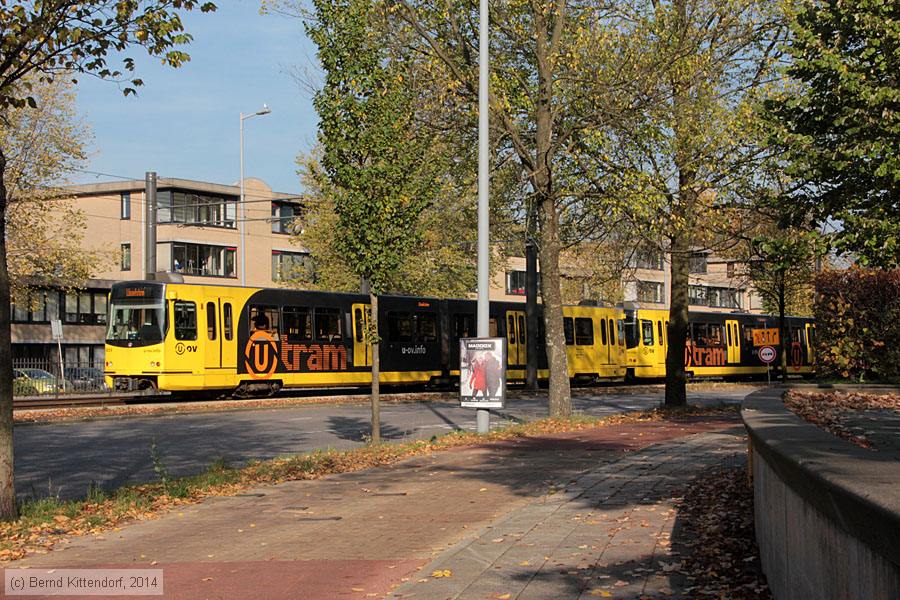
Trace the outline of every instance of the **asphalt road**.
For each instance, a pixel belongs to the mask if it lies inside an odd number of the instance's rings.
[[[265,459],[322,448],[347,448],[362,445],[369,430],[369,409],[367,405],[309,405],[286,408],[106,419],[90,421],[19,426],[15,429],[16,485],[21,496],[58,496],[68,498],[83,496],[92,482],[108,490],[126,483],[148,482],[157,478],[150,448],[171,476],[199,473],[220,457],[236,465],[254,459]],[[382,405],[382,437],[393,440],[426,438],[455,429],[475,429],[474,410],[460,408],[452,402]],[[574,389],[573,409],[591,415],[603,415],[658,406],[662,400],[662,392],[578,394]],[[503,415],[492,416],[492,425],[509,423],[511,419],[531,419],[546,416],[546,398],[509,400]],[[727,387],[701,391],[689,391],[689,403],[739,403],[752,387]]]

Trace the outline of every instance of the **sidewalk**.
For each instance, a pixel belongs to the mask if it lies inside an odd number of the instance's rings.
[[[411,459],[386,468],[259,488],[234,497],[218,498],[101,536],[73,539],[68,546],[6,566],[40,568],[121,567],[163,569],[166,598],[364,598],[369,597],[460,598],[638,598],[642,594],[669,595],[679,583],[655,574],[663,561],[678,561],[667,556],[675,518],[670,504],[671,494],[692,477],[715,465],[739,462],[746,450],[744,434],[735,419],[698,419],[614,426],[555,436],[464,448]],[[447,570],[449,577],[432,577],[432,572]]]

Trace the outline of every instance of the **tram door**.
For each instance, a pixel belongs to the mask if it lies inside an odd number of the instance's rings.
[[[726,320],[725,324],[726,328],[725,336],[727,347],[727,364],[739,364],[741,360],[741,339],[739,333],[738,320]]]
[[[371,367],[372,363],[371,345],[366,342],[365,333],[369,325],[370,305],[366,304],[352,304],[353,324],[353,363],[355,367]]]
[[[508,365],[524,365],[527,363],[526,356],[526,333],[525,326],[526,320],[524,311],[506,311],[508,350]]]
[[[807,322],[805,325],[807,349],[807,359],[809,365],[813,365],[815,357],[815,325]]]

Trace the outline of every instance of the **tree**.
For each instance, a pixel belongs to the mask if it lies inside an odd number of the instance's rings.
[[[333,193],[336,218],[334,233],[336,246],[343,255],[349,257],[354,271],[369,287],[371,313],[368,337],[372,347],[372,442],[380,442],[378,299],[421,239],[420,218],[437,191],[438,174],[429,158],[429,149],[435,141],[421,133],[412,118],[415,98],[402,83],[403,69],[390,61],[378,31],[371,25],[381,5],[369,0],[314,0],[314,20],[307,25],[307,33],[318,48],[317,56],[325,72],[324,87],[315,95],[314,104],[320,118],[319,140],[322,145],[322,168]]]
[[[592,198],[598,191],[591,174],[585,172],[575,155],[580,143],[613,118],[617,89],[632,81],[633,72],[621,66],[629,62],[629,46],[619,42],[631,32],[627,22],[606,17],[608,10],[589,2],[568,2],[564,0],[515,0],[491,5],[491,61],[490,106],[496,150],[495,165],[515,160],[528,187],[522,214],[535,216],[549,369],[549,414],[557,418],[571,413],[571,399],[563,325],[560,262],[564,232],[570,213],[569,206]],[[478,3],[422,0],[391,0],[395,40],[422,63],[421,70],[433,79],[435,92],[431,102],[460,111],[462,117],[476,115],[478,91]]]
[[[58,185],[85,157],[84,148],[89,132],[75,116],[72,87],[63,81],[34,83],[32,89],[38,108],[9,108],[0,124],[0,145],[7,154],[7,256],[12,300],[22,307],[29,304],[30,288],[37,286],[64,288],[78,287],[105,260],[112,260],[101,253],[84,250],[82,246],[84,223],[83,213]]]
[[[791,43],[785,47],[790,59],[786,72],[788,84],[767,102],[767,115],[773,127],[771,142],[784,151],[789,174],[800,182],[793,193],[785,196],[782,206],[785,222],[805,219],[811,213],[820,221],[842,221],[842,230],[837,236],[838,248],[856,253],[860,261],[875,266],[887,267],[900,264],[900,112],[897,100],[900,89],[896,75],[900,67],[900,4],[886,0],[796,0],[790,13]]]
[[[474,242],[470,239],[475,227],[475,215],[471,201],[471,186],[467,194],[446,183],[423,211],[420,220],[421,239],[418,251],[405,257],[395,273],[391,274],[385,291],[392,293],[422,295],[440,297],[465,297],[475,289],[477,268]],[[292,274],[284,284],[294,287],[352,292],[359,289],[360,278],[354,269],[354,258],[343,253],[333,233],[338,221],[333,187],[325,177],[315,152],[299,158],[304,194],[308,204],[302,223],[298,222],[291,241],[308,250],[315,261],[315,268]]]
[[[646,66],[635,69],[644,79],[631,103],[641,109],[621,112],[619,118],[588,141],[590,165],[606,179],[606,185],[616,190],[642,246],[654,246],[670,255],[671,282],[665,398],[666,407],[686,405],[686,375],[684,361],[688,322],[690,261],[693,253],[732,244],[741,223],[736,207],[749,203],[741,193],[746,183],[755,177],[755,167],[768,153],[758,142],[758,125],[754,110],[761,92],[774,76],[774,62],[782,35],[781,16],[775,3],[758,0],[650,0],[622,5],[643,44],[637,54]],[[654,102],[641,101],[649,96]]]
[[[189,60],[188,54],[176,48],[192,40],[182,27],[180,11],[198,8],[205,13],[216,9],[213,3],[194,0],[161,0],[137,2],[125,2],[109,0],[48,0],[40,3],[21,1],[4,2],[0,7],[0,120],[7,122],[11,108],[38,107],[35,86],[38,82],[50,82],[83,74],[124,81],[124,94],[132,94],[143,81],[133,76],[134,60],[127,56],[122,58],[124,73],[108,64],[108,54],[140,47],[174,68]],[[14,476],[10,310],[10,280],[8,266],[7,231],[8,221],[7,148],[0,148],[0,519],[9,520],[17,516]]]
[[[826,253],[825,239],[815,231],[771,227],[768,233],[755,236],[746,246],[747,254],[741,261],[745,266],[745,276],[762,299],[767,312],[777,312],[779,319],[780,358],[782,381],[787,382],[788,355],[790,350],[790,339],[786,324],[786,314],[809,315],[812,311],[812,301],[814,294],[814,282],[819,262]]]

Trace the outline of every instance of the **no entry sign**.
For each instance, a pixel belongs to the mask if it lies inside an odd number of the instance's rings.
[[[770,346],[764,346],[758,349],[758,355],[761,361],[767,364],[774,362],[776,355],[776,351],[774,347]]]

